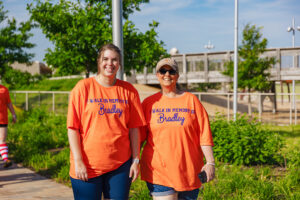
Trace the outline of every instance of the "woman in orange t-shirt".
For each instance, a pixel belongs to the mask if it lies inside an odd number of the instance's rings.
[[[116,74],[120,66],[121,60],[121,52],[119,48],[112,44],[107,44],[100,49],[97,60],[98,66],[98,73],[96,77],[89,78],[79,81],[72,91],[70,97],[69,102],[67,123],[69,140],[71,152],[70,155],[70,176],[75,199],[81,199],[96,200],[101,199],[102,193],[105,199],[128,199],[130,184],[137,178],[139,171],[139,131],[138,127],[146,125],[141,105],[137,91],[130,83],[116,79]]]
[[[176,85],[179,77],[178,66],[174,59],[168,58],[163,58],[156,66],[157,75],[162,91],[147,98],[143,101],[142,105],[146,120],[147,126],[141,128],[141,141],[146,140],[141,159],[141,178],[146,181],[150,193],[155,200],[174,199],[197,199],[201,182],[211,181],[214,177],[215,173],[213,151],[212,149],[213,143],[209,120],[207,113],[202,105],[196,96],[188,92],[181,92]],[[203,153],[206,159],[206,165],[203,161]],[[202,180],[203,176],[206,180]]]
[[[8,122],[8,114],[7,110],[9,109],[12,115],[12,119],[14,124],[16,121],[16,116],[15,111],[11,102],[8,89],[4,86],[0,84],[0,153],[2,158],[4,162],[4,167],[6,168],[12,165],[12,163],[8,158],[8,147],[6,143],[7,132]]]

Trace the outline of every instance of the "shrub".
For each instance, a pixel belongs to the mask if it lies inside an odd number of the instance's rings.
[[[266,164],[282,164],[283,162],[282,156],[278,153],[283,146],[283,140],[278,133],[273,132],[262,128],[262,125],[254,120],[250,119],[244,115],[242,116],[238,116],[236,121],[232,121],[228,122],[219,116],[211,123],[211,127],[214,139],[214,143],[215,145],[214,149],[215,157],[219,160],[228,163],[249,165]]]
[[[28,161],[33,155],[37,154],[41,154],[50,149],[62,148],[63,147],[68,147],[68,142],[66,124],[66,116],[57,116],[44,110],[35,109],[28,112],[24,112],[23,116],[18,119],[18,123],[14,124],[10,129],[9,127],[8,141],[10,150],[13,155],[16,162]]]

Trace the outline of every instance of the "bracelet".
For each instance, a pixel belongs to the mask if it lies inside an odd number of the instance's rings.
[[[211,162],[208,162],[205,164],[215,166],[215,163]]]
[[[132,163],[137,163],[138,165],[140,160],[137,158],[136,158],[132,160]]]

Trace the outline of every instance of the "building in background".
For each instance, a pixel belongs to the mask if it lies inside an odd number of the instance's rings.
[[[45,64],[38,61],[35,61],[30,64],[32,65],[27,65],[24,63],[18,63],[16,62],[11,65],[12,68],[18,70],[22,71],[23,72],[28,72],[32,75],[38,74],[39,75],[51,75],[52,73],[52,71],[50,67],[49,67]]]

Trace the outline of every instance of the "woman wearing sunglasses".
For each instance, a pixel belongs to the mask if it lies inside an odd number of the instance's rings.
[[[196,96],[188,92],[183,92],[176,86],[179,77],[178,66],[175,60],[171,58],[164,58],[157,63],[156,70],[156,75],[161,87],[161,91],[145,99],[142,104],[147,124],[141,131],[141,139],[146,141],[142,154],[141,165],[141,178],[146,182],[151,195],[155,200],[178,199],[197,199],[201,182],[198,176],[201,172],[205,171],[207,181],[211,181],[214,177],[215,170],[213,152],[212,148],[213,142],[208,115],[204,108]],[[203,157],[203,153],[206,159],[206,164],[204,164]]]

